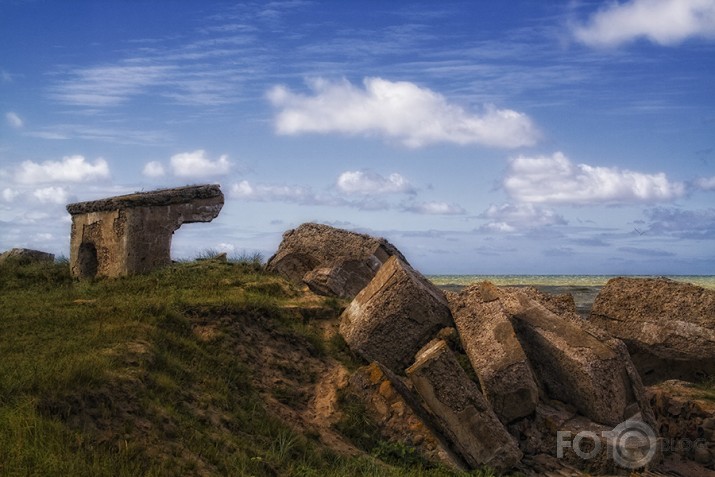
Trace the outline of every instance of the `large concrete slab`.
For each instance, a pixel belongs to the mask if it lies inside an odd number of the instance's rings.
[[[418,272],[396,256],[392,256],[384,264],[373,279],[355,298],[342,314],[340,328],[340,332],[350,348],[368,361],[378,361],[391,370],[399,374],[413,361],[415,355],[423,345],[430,341],[441,328],[452,325],[451,314],[444,294]]]

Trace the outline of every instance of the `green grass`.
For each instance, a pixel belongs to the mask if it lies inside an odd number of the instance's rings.
[[[313,326],[284,307],[300,293],[279,277],[262,272],[262,257],[246,256],[224,262],[207,260],[179,263],[146,275],[107,280],[76,282],[69,275],[67,261],[25,266],[0,264],[0,476],[133,476],[198,475],[275,476],[439,476],[458,475],[441,468],[427,469],[407,448],[376,441],[371,455],[347,459],[319,445],[314,436],[298,434],[267,409],[255,386],[255,363],[242,359],[236,351],[236,336],[259,321],[309,347],[315,356],[333,356],[347,363],[352,357],[339,337],[325,342]],[[276,387],[272,394],[279,401],[292,402],[306,398],[290,387]],[[197,325],[216,328],[216,335],[207,341],[195,333]],[[339,313],[340,305],[327,300],[325,306]]]
[[[715,377],[709,377],[704,380],[700,382],[695,385],[699,392],[699,397],[702,399],[715,402]]]

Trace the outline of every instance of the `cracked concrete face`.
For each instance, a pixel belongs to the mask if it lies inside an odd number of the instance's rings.
[[[200,185],[125,195],[87,202],[68,204],[67,209],[72,216],[70,251],[70,265],[72,275],[78,278],[111,277],[143,273],[171,263],[170,250],[173,233],[184,223],[209,222],[217,217],[224,203],[224,197],[218,185]]]

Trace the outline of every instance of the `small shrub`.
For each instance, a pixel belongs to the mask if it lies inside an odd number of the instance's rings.
[[[264,257],[260,252],[256,252],[250,253],[244,251],[240,253],[232,255],[229,260],[230,262],[242,265],[250,269],[257,271],[262,270],[265,262]]]
[[[213,248],[209,248],[201,251],[196,255],[195,260],[199,261],[204,260],[211,260],[216,258],[223,253]]]

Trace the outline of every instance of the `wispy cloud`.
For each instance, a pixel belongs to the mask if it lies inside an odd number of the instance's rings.
[[[342,192],[349,194],[368,195],[375,194],[380,195],[398,193],[414,193],[414,188],[407,179],[398,173],[392,173],[388,177],[384,177],[372,171],[347,171],[342,173],[337,180],[337,188]]]
[[[279,202],[303,206],[324,206],[353,208],[363,210],[382,210],[393,207],[388,203],[372,196],[362,196],[354,200],[349,200],[331,193],[318,193],[311,187],[298,185],[255,183],[244,180],[233,185],[230,190],[231,197],[249,201],[268,202]]]
[[[437,201],[417,202],[413,200],[399,202],[387,200],[390,194],[398,192],[415,195],[416,191],[409,187],[403,185],[395,186],[401,182],[393,175],[393,183],[388,179],[378,180],[373,176],[371,180],[363,182],[361,175],[344,190],[339,187],[335,188],[329,188],[323,193],[318,193],[311,187],[298,185],[253,183],[245,179],[232,185],[229,193],[230,197],[248,201],[271,202],[281,202],[303,206],[319,206],[342,207],[369,211],[374,210],[396,210],[425,215],[455,215],[464,214],[465,210],[457,204]]]
[[[684,196],[686,189],[683,183],[670,181],[664,173],[649,174],[611,167],[592,166],[585,164],[573,164],[561,151],[549,156],[534,157],[520,156],[511,161],[503,185],[509,196],[521,202],[584,205],[669,201]]]
[[[426,215],[461,215],[466,213],[465,209],[457,204],[439,201],[429,201],[427,202],[420,202],[404,206],[403,210],[414,213]]]
[[[165,65],[124,65],[111,65],[82,68],[70,72],[68,77],[53,88],[51,97],[63,103],[74,105],[90,107],[102,107],[115,106],[125,102],[134,96],[146,93],[149,88],[158,84],[168,76],[173,68]]]
[[[707,178],[699,178],[695,180],[694,184],[696,188],[708,191],[715,190],[715,176]]]
[[[31,184],[53,182],[82,182],[101,179],[107,179],[110,175],[109,166],[106,160],[99,158],[92,163],[86,161],[84,156],[78,155],[64,157],[61,161],[47,161],[40,163],[29,161],[22,162],[15,174],[15,180],[20,183],[27,184]]]
[[[616,250],[623,252],[626,252],[632,254],[649,257],[673,257],[677,255],[675,253],[658,249],[647,248],[639,247],[620,247]]]
[[[583,24],[576,24],[571,28],[575,38],[586,45],[598,47],[612,47],[641,38],[666,46],[678,44],[691,37],[699,37],[715,39],[715,0],[631,0],[624,3],[609,3],[597,11]]]
[[[27,131],[26,135],[32,137],[49,140],[61,140],[80,139],[119,144],[137,144],[141,145],[154,144],[160,144],[169,142],[169,135],[165,132],[149,129],[127,128],[113,125],[105,127],[93,125],[69,124],[59,124],[53,126]]]
[[[668,235],[684,239],[708,239],[712,240],[715,236],[715,208],[702,209],[698,210],[685,210],[677,208],[656,207],[646,210],[645,213],[649,221],[646,233],[649,235]]]
[[[363,79],[363,88],[357,87],[346,80],[334,82],[319,78],[310,81],[311,95],[295,93],[284,86],[275,86],[268,93],[269,100],[279,110],[275,120],[276,131],[280,134],[295,135],[310,133],[328,134],[333,133],[368,136],[375,135],[396,140],[408,147],[416,148],[436,143],[476,144],[494,147],[513,148],[535,144],[540,134],[531,119],[525,113],[488,106],[478,114],[470,113],[458,105],[449,102],[444,96],[431,90],[406,81],[395,82],[375,77]]]
[[[285,202],[294,203],[300,205],[329,205],[333,200],[318,197],[313,190],[309,187],[290,185],[260,184],[251,184],[247,179],[233,185],[230,190],[231,197],[247,200],[272,202]]]
[[[24,121],[14,112],[8,112],[5,114],[6,122],[12,127],[18,129],[22,128],[24,125]]]

